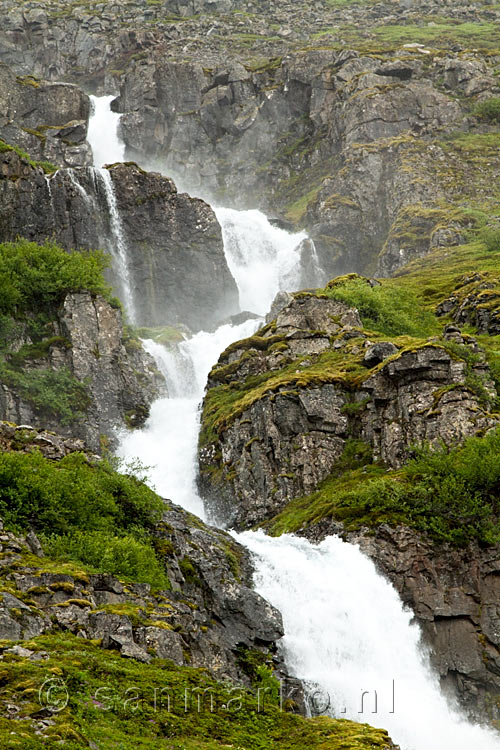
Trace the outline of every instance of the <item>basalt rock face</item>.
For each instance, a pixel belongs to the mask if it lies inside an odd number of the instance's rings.
[[[31,76],[16,76],[5,64],[0,64],[0,135],[7,143],[19,147],[28,153],[33,160],[52,162],[56,165],[69,167],[86,166],[92,163],[91,149],[86,140],[90,105],[89,98],[75,85],[68,83],[50,83],[36,79]]]
[[[83,439],[90,449],[97,452],[114,440],[114,434],[117,428],[142,425],[149,414],[150,405],[164,387],[163,377],[158,373],[153,360],[143,349],[138,341],[124,338],[121,312],[113,308],[102,298],[86,292],[67,295],[61,308],[55,312],[46,332],[46,345],[22,358],[22,374],[15,375],[20,364],[3,377],[0,387],[0,418],[8,421],[56,430],[64,435]],[[72,413],[50,401],[44,402],[37,393],[36,377],[43,378],[55,389],[73,390]],[[15,339],[9,343],[8,361],[25,346],[32,343],[25,323],[16,320]]]
[[[134,292],[138,321],[151,325],[162,325],[166,320],[184,324],[193,329],[212,328],[222,319],[238,311],[238,297],[237,288],[225,260],[221,230],[212,208],[202,200],[192,198],[185,193],[178,194],[173,182],[155,173],[147,173],[130,165],[118,165],[110,170],[119,213],[122,218],[125,240],[129,249],[130,264],[129,268]]]
[[[205,202],[178,193],[172,181],[156,173],[146,173],[133,164],[119,164],[108,170],[84,169],[60,169],[50,178],[39,168],[32,166],[14,152],[0,153],[0,241],[14,240],[18,235],[37,242],[51,237],[67,250],[103,248],[111,254],[110,280],[121,298],[136,308],[136,324],[149,325],[183,323],[194,329],[215,327],[218,321],[238,310],[237,288],[225,261],[221,231],[213,211]],[[133,300],[127,300],[123,283],[125,265]]]
[[[394,585],[404,602],[411,608],[422,631],[424,640],[430,650],[432,663],[440,677],[443,688],[451,695],[459,695],[461,703],[469,715],[477,720],[498,720],[500,711],[497,699],[500,692],[500,545],[483,548],[473,543],[464,549],[432,544],[416,531],[405,527],[391,528],[384,525],[378,528],[374,534],[345,532],[341,524],[322,521],[304,534],[316,543],[332,533],[341,535],[345,540],[359,545],[363,552],[373,559],[378,568]]]
[[[294,296],[273,322],[254,337],[232,345],[222,355],[209,376],[202,423],[200,462],[202,488],[213,516],[240,527],[253,525],[275,515],[294,498],[309,494],[334,470],[350,438],[360,439],[372,447],[374,458],[396,469],[407,460],[415,444],[454,444],[494,426],[497,422],[480,403],[479,397],[468,386],[467,363],[446,349],[448,340],[479,355],[472,372],[494,394],[487,364],[474,339],[464,339],[456,329],[446,330],[443,339],[407,346],[375,341],[364,331],[357,310],[335,300],[302,294]],[[230,399],[230,408],[224,406],[224,399]]]
[[[124,76],[116,108],[123,112],[122,133],[132,159],[151,164],[159,163],[166,172],[180,176],[187,187],[228,205],[258,207],[305,227],[315,244],[326,277],[353,270],[387,275],[414,258],[429,252],[433,247],[459,244],[467,219],[435,204],[454,204],[464,184],[450,184],[447,164],[453,145],[444,148],[440,140],[442,132],[467,130],[473,122],[452,90],[437,84],[454,65],[453,59],[435,59],[430,67],[416,52],[404,51],[397,57],[381,61],[354,51],[315,50],[291,53],[255,71],[235,59],[210,69],[202,62],[167,60],[154,64],[148,59],[136,62]],[[495,94],[498,88],[490,70],[487,94]]]

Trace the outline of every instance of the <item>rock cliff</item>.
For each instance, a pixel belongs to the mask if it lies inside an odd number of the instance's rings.
[[[111,255],[110,279],[121,298],[135,309],[135,323],[141,325],[184,324],[195,330],[213,327],[224,317],[238,310],[237,290],[225,260],[220,227],[211,208],[203,201],[178,193],[172,181],[156,173],[146,173],[133,164],[117,164],[108,170],[97,170],[93,168],[61,169],[47,176],[42,167],[28,161],[12,149],[1,153],[0,197],[0,241],[14,240],[18,235],[37,242],[51,237],[67,250],[106,249]],[[131,300],[127,300],[123,280],[128,274]]]
[[[33,160],[51,162],[59,166],[74,167],[86,166],[92,164],[92,155],[90,147],[86,141],[90,104],[88,97],[74,84],[58,82],[46,82],[29,75],[23,76],[17,75],[5,65],[0,63],[0,135],[3,140],[26,151]]]
[[[8,341],[7,368],[2,371],[2,382],[0,388],[0,414],[2,419],[21,424],[33,424],[83,439],[92,450],[99,452],[115,440],[118,427],[143,425],[149,413],[149,407],[165,386],[163,378],[157,370],[154,361],[143,349],[139,341],[124,333],[121,312],[102,298],[86,292],[67,294],[60,308],[55,311],[45,325],[43,340],[33,344],[33,320],[15,322],[15,339]]]
[[[369,445],[374,457],[393,469],[402,466],[416,444],[453,444],[492,428],[498,422],[470,386],[470,378],[478,377],[495,394],[486,362],[473,338],[465,340],[457,329],[448,329],[442,338],[428,341],[375,341],[363,327],[357,310],[339,301],[302,293],[294,296],[274,321],[251,338],[230,346],[209,375],[201,437],[200,468],[203,488],[215,518],[243,527],[260,522],[276,514],[295,497],[309,494],[333,471],[352,437]],[[468,351],[478,355],[470,371],[466,362]],[[463,347],[463,352],[446,349],[450,341]]]

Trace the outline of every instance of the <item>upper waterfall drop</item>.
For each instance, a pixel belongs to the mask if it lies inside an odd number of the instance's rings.
[[[112,111],[110,105],[115,96],[111,95],[99,97],[91,95],[92,111],[89,122],[87,138],[92,148],[95,167],[100,168],[107,164],[124,161],[125,146],[118,134],[118,128],[121,115]]]
[[[247,310],[262,315],[267,313],[277,292],[282,290],[295,291],[300,288],[301,274],[301,242],[308,238],[305,232],[291,234],[271,224],[263,213],[257,210],[242,211],[218,207],[213,207],[222,229],[226,259],[230,270],[238,286],[241,310]],[[310,263],[315,263],[318,259],[313,257]]]

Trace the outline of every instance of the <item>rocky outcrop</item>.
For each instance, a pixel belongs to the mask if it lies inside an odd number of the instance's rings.
[[[57,166],[78,167],[92,164],[92,151],[86,140],[90,105],[89,98],[76,85],[68,83],[53,83],[40,80],[29,75],[17,76],[5,65],[0,63],[0,135],[3,140],[24,150],[35,160],[51,162]]]
[[[457,328],[446,329],[443,339],[406,345],[374,340],[363,329],[357,310],[333,299],[299,293],[278,314],[276,320],[252,338],[234,344],[225,351],[210,374],[204,405],[200,443],[201,487],[214,518],[239,526],[250,526],[273,516],[294,498],[309,494],[334,470],[349,440],[355,438],[369,444],[375,459],[383,461],[388,467],[398,468],[406,461],[416,443],[456,444],[497,424],[483,400],[484,394],[497,397],[485,359],[473,338],[463,338]],[[484,391],[473,390],[474,377],[483,384]],[[466,365],[473,353],[474,365]]]
[[[333,533],[339,534],[348,541],[359,545],[363,552],[373,559],[380,571],[393,583],[404,603],[411,607],[430,652],[433,665],[440,677],[443,688],[450,696],[459,695],[461,703],[470,717],[479,720],[487,719],[498,721],[500,714],[497,698],[500,693],[500,547],[496,545],[485,549],[474,543],[464,549],[443,545],[436,546],[416,531],[405,527],[391,528],[383,524],[373,533],[347,533],[339,523],[321,521],[303,534],[316,542]]]
[[[450,315],[458,325],[471,325],[481,334],[487,334],[495,336],[500,334],[500,286],[498,277],[493,274],[486,274],[476,273],[463,276],[453,293],[453,294],[438,305],[437,312],[438,316]]]
[[[111,255],[110,281],[130,312],[134,308],[134,322],[140,325],[175,324],[182,323],[195,330],[213,328],[223,318],[238,310],[237,288],[226,264],[220,228],[213,211],[205,202],[178,193],[172,181],[156,173],[146,173],[133,164],[116,165],[108,170],[86,169],[61,169],[48,178],[40,167],[32,166],[14,151],[0,153],[0,241],[15,240],[19,235],[36,242],[51,238],[67,250],[105,248]],[[124,288],[124,279],[128,275],[129,289]]]
[[[64,435],[82,438],[92,450],[98,452],[111,443],[118,427],[143,425],[149,413],[149,407],[164,386],[164,379],[157,370],[153,360],[143,349],[139,341],[124,336],[121,312],[100,297],[85,292],[67,295],[62,306],[53,316],[48,325],[44,342],[30,348],[29,324],[17,321],[15,341],[10,342],[11,354],[7,355],[8,369],[2,370],[0,390],[0,418],[20,424],[29,424],[58,431]]]
[[[222,531],[206,526],[177,506],[168,504],[163,520],[158,526],[156,544],[168,570],[171,588],[153,593],[149,584],[124,583],[109,574],[87,574],[76,565],[73,574],[55,573],[44,557],[39,543],[32,532],[27,538],[19,537],[0,529],[0,576],[2,583],[2,598],[0,602],[0,638],[4,652],[12,648],[8,641],[25,641],[54,629],[101,641],[102,648],[118,650],[124,658],[132,658],[146,663],[155,657],[172,660],[175,664],[208,669],[216,677],[248,685],[250,681],[246,660],[249,652],[260,654],[263,661],[274,659],[278,674],[285,676],[282,666],[276,656],[276,642],[284,633],[280,614],[251,589],[252,569],[248,552]],[[39,441],[34,437],[33,443],[37,448]],[[290,690],[295,682],[290,677]]]

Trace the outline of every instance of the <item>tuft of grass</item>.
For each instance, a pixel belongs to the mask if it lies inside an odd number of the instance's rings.
[[[0,139],[0,153],[14,152],[21,158],[28,162],[32,167],[36,168],[38,167],[43,169],[46,174],[51,174],[57,171],[58,167],[47,161],[37,161],[32,159],[27,153],[17,146],[13,146]],[[23,85],[29,85],[37,87],[30,79],[30,83],[26,83]]]

